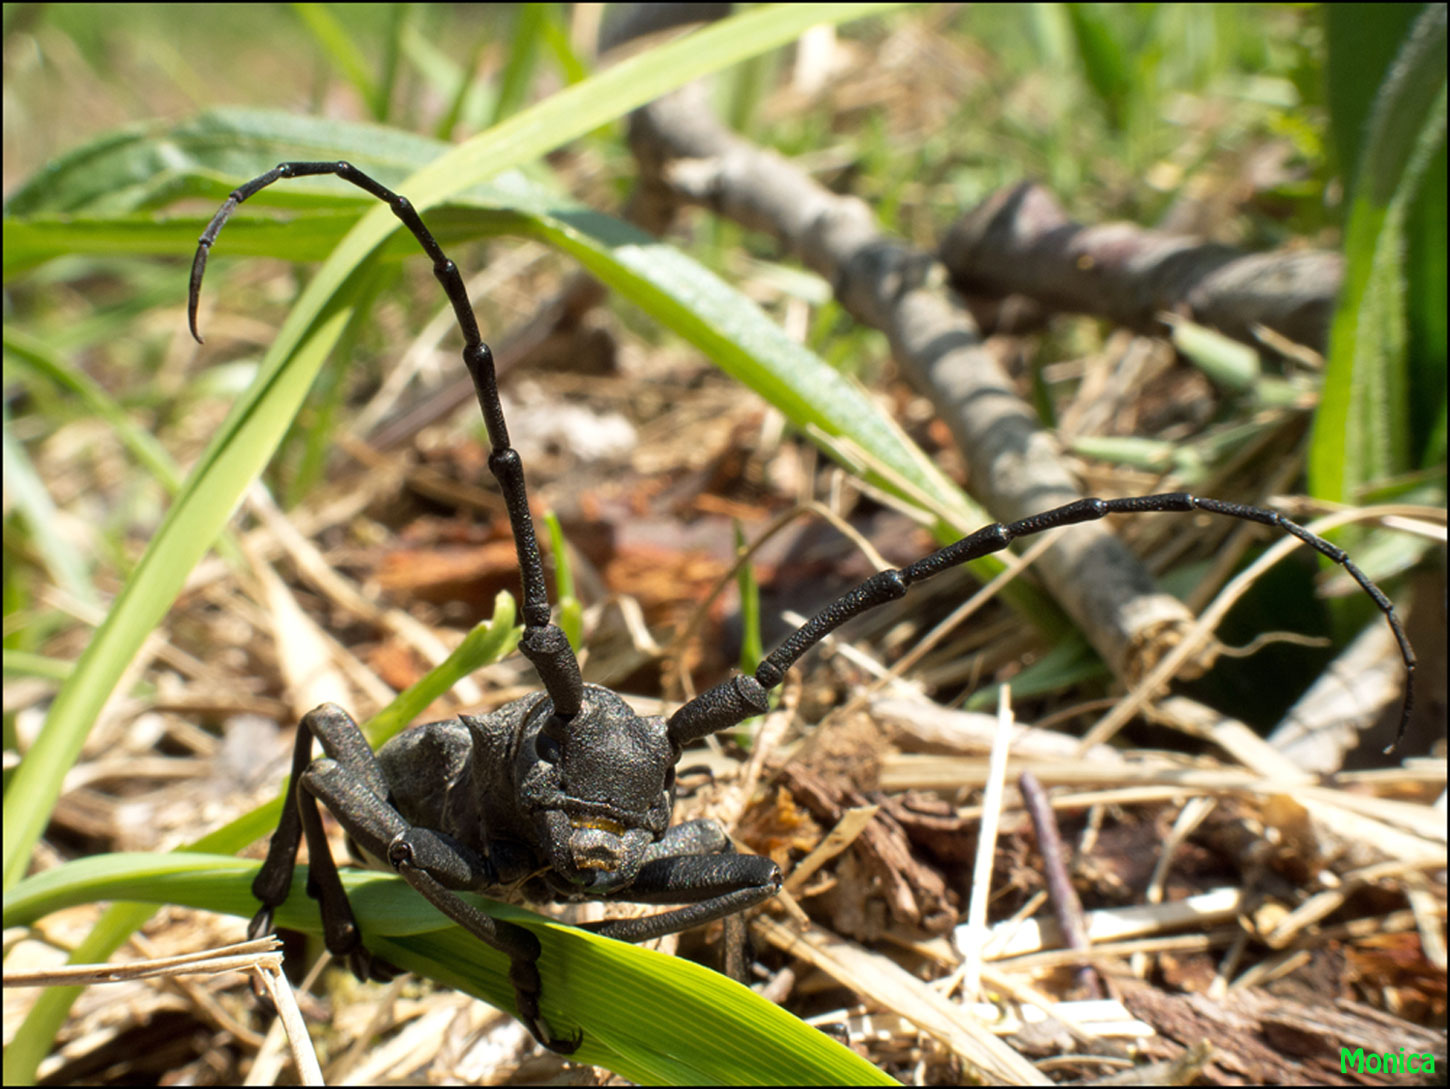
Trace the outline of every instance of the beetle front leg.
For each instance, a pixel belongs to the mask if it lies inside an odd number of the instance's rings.
[[[725,830],[717,820],[697,819],[672,826],[646,853],[646,862],[660,858],[733,853],[734,849]],[[742,915],[727,914],[722,917],[724,925],[721,972],[737,982],[748,985],[747,960],[748,936]],[[745,878],[762,877],[769,883],[769,873],[763,867],[760,874],[744,874]]]
[[[719,821],[707,817],[682,822],[668,828],[660,839],[651,844],[644,853],[643,866],[660,859],[689,856],[707,856],[725,853],[734,853],[734,848],[725,830]]]
[[[778,893],[782,881],[779,866],[764,856],[735,854],[733,850],[719,854],[671,856],[646,863],[622,898],[651,904],[685,904],[681,908],[645,917],[610,920],[583,926],[606,937],[631,942],[645,941],[720,919],[763,902]]]

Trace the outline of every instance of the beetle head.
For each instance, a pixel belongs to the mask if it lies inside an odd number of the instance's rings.
[[[564,881],[560,889],[599,897],[628,887],[638,872],[647,848],[667,830],[672,809],[675,754],[663,718],[637,715],[617,694],[595,685],[586,685],[579,713],[567,721],[553,715],[552,703],[545,697],[528,712],[523,725],[516,765],[523,815],[534,827],[535,839],[556,876]]]

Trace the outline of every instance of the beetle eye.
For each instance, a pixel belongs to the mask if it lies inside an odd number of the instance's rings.
[[[535,750],[538,758],[550,764],[556,764],[560,762],[561,754],[560,747],[557,739],[544,732],[540,732],[535,738]]]

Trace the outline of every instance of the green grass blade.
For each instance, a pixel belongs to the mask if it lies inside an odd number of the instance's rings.
[[[1321,7],[1327,50],[1325,91],[1329,110],[1328,127],[1343,178],[1357,178],[1374,101],[1387,71],[1419,13],[1413,4],[1326,4]]]
[[[1310,490],[1316,496],[1342,502],[1357,502],[1364,487],[1411,468],[1407,345],[1404,217],[1428,166],[1444,143],[1446,127],[1446,14],[1441,4],[1426,7],[1389,71],[1377,97],[1349,207],[1345,236],[1346,272],[1339,305],[1333,321],[1322,398],[1316,416],[1308,459]]]
[[[417,719],[427,707],[461,680],[486,665],[500,660],[513,651],[523,631],[515,625],[516,607],[512,595],[501,590],[495,597],[493,612],[489,619],[476,625],[453,652],[369,720],[363,729],[374,748],[385,742]]]
[[[753,675],[765,655],[760,632],[760,595],[752,564],[747,561],[739,564],[736,575],[737,586],[740,597],[740,608],[742,635],[738,666],[742,673]],[[733,520],[732,526],[737,559],[745,553],[747,544],[743,530],[738,520]]]
[[[509,37],[509,50],[498,84],[498,89],[491,124],[496,125],[519,111],[525,104],[535,71],[542,42],[543,27],[548,18],[546,3],[517,4],[512,11],[513,23]]]
[[[583,649],[583,606],[577,595],[572,569],[561,525],[554,511],[548,510],[543,513],[549,539],[556,585],[555,602],[558,617],[557,622],[576,653]]]
[[[3,450],[3,484],[7,500],[21,517],[55,585],[89,607],[100,608],[100,600],[91,583],[88,564],[69,535],[58,531],[56,508],[44,483],[34,468],[23,445],[13,436],[9,408],[7,404],[0,415],[0,446]]]
[[[23,367],[46,379],[73,396],[93,414],[107,423],[140,465],[144,468],[170,492],[174,493],[180,488],[182,477],[170,455],[151,433],[136,424],[106,391],[89,376],[43,342],[15,328],[7,326],[2,333],[6,363]],[[7,369],[6,379],[8,384],[10,377]]]
[[[479,899],[483,911],[525,926],[541,939],[544,1015],[551,1025],[586,1034],[577,1060],[602,1065],[633,1081],[646,1084],[894,1084],[889,1078],[841,1045],[738,984],[690,962],[553,923],[522,909]],[[5,897],[5,926],[21,926],[68,906],[100,900],[179,904],[246,917],[256,910],[249,886],[260,864],[227,856],[188,854],[119,854],[82,859],[28,878]],[[390,961],[511,1011],[514,999],[506,959],[454,925],[395,876],[347,871],[342,878],[370,948]],[[278,926],[321,933],[317,905],[305,895],[306,869],[299,866],[290,898],[277,912]]]
[[[1125,104],[1132,91],[1132,76],[1125,44],[1120,38],[1119,29],[1105,11],[1095,4],[1070,3],[1065,6],[1078,60],[1088,86],[1097,98],[1110,125],[1115,129],[1123,126]]]
[[[320,3],[294,3],[291,8],[330,64],[331,68],[341,74],[367,105],[373,119],[382,120],[386,114],[386,105],[379,86],[372,78],[367,61],[332,8]]]

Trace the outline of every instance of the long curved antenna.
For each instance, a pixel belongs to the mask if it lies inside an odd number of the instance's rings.
[[[692,741],[738,724],[745,718],[768,711],[768,691],[780,683],[787,669],[824,637],[852,617],[905,595],[908,587],[960,564],[1005,549],[1013,540],[1063,526],[1097,520],[1115,513],[1202,511],[1270,525],[1294,536],[1344,568],[1381,610],[1398,643],[1406,669],[1406,687],[1399,730],[1392,750],[1402,741],[1413,708],[1415,656],[1391,600],[1338,547],[1272,510],[1179,493],[1112,499],[1087,498],[1011,523],[990,525],[903,568],[878,573],[847,592],[813,616],[760,663],[753,676],[738,674],[686,702],[669,720],[669,736],[677,751]]]
[[[562,630],[552,623],[540,552],[529,509],[521,458],[511,446],[499,398],[492,354],[481,335],[457,266],[446,256],[406,196],[398,195],[346,161],[324,162],[285,162],[234,190],[213,217],[200,238],[191,271],[188,313],[190,329],[197,342],[203,342],[197,327],[198,301],[208,253],[224,225],[240,203],[280,179],[331,174],[360,188],[386,203],[433,261],[433,271],[451,303],[464,338],[463,358],[473,381],[491,444],[489,467],[500,486],[510,521],[520,567],[525,631],[519,647],[534,666],[551,699],[555,718],[545,732],[561,741],[567,721],[579,711],[583,687],[578,663]]]

